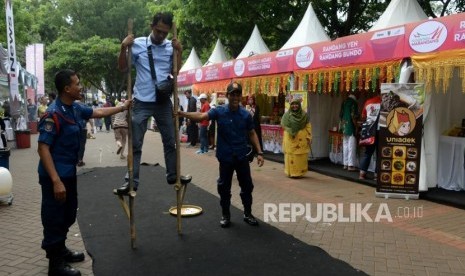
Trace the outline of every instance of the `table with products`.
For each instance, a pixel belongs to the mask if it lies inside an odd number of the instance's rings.
[[[437,175],[438,177],[437,182],[439,187],[444,189],[458,191],[465,190],[465,138],[463,137],[441,136],[439,140],[438,151],[438,170]]]

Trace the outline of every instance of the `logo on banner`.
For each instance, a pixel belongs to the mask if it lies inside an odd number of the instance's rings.
[[[238,76],[242,76],[245,70],[245,64],[243,60],[237,60],[235,64],[234,65],[234,71],[237,77]]]
[[[446,26],[440,22],[434,21],[429,21],[419,25],[414,29],[410,35],[409,40],[410,47],[414,50],[418,52],[424,53],[433,51],[437,49],[442,46],[445,41],[447,37],[448,32]]]
[[[201,70],[200,68],[196,70],[195,77],[196,81],[200,82],[201,81],[203,76],[203,72],[202,69]]]
[[[415,115],[412,111],[407,108],[403,107],[398,107],[389,112],[386,120],[388,128],[391,134],[398,136],[405,136],[411,133],[415,127],[416,121]]]
[[[227,61],[222,64],[222,68],[231,67],[233,65],[233,61]]]
[[[179,73],[177,77],[177,81],[179,82],[183,82],[186,81],[187,78],[186,73]]]
[[[405,34],[405,27],[401,26],[403,27],[398,27],[390,29],[378,31],[374,33],[370,40],[373,40],[382,39],[392,37],[401,36]]]
[[[305,68],[309,67],[312,63],[314,58],[314,54],[313,49],[307,46],[303,46],[305,47],[300,48],[296,55],[296,61],[297,65],[301,68]]]
[[[292,56],[293,54],[293,49],[287,49],[289,50],[278,51],[278,54],[277,52],[276,57],[281,57]]]

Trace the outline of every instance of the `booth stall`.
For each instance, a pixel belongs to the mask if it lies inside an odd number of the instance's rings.
[[[363,107],[365,100],[375,95],[378,91],[380,82],[391,82],[395,81],[395,77],[399,70],[400,60],[396,60],[378,63],[354,65],[335,68],[322,68],[311,70],[299,70],[294,72],[296,81],[296,87],[301,90],[309,91],[308,110],[313,128],[313,140],[312,144],[314,157],[316,158],[329,157],[335,163],[342,164],[342,136],[339,132],[339,114],[342,103],[346,96],[348,91],[356,91],[359,110]]]
[[[464,122],[465,116],[465,53],[463,49],[440,51],[439,47],[439,52],[411,55],[417,81],[425,83],[427,92],[425,100],[424,117],[424,132],[422,150],[420,184],[420,190],[425,191],[435,186],[449,190],[460,191],[465,191],[465,136],[465,126]],[[463,42],[457,39],[457,35],[462,33],[465,29],[460,27],[465,20],[465,15],[461,13],[461,21],[457,20],[455,24],[449,27],[450,32],[445,43],[449,42],[458,47],[463,48]]]
[[[465,115],[463,107],[465,103],[465,51],[463,47],[465,40],[465,13],[411,23],[344,37],[331,41],[324,41],[282,50],[224,62],[196,69],[193,88],[195,93],[223,91],[229,82],[233,79],[243,84],[245,97],[251,94],[256,96],[264,117],[262,123],[264,131],[279,132],[279,117],[282,113],[279,98],[285,98],[295,90],[308,92],[308,111],[313,129],[312,149],[314,158],[329,157],[337,164],[341,158],[341,139],[338,128],[340,108],[347,91],[357,91],[360,110],[366,99],[378,94],[381,83],[398,83],[401,62],[407,58],[411,58],[415,71],[415,83],[425,83],[426,97],[424,101],[424,130],[420,163],[419,191],[425,191],[430,187],[438,186],[455,190],[463,190],[464,156],[461,137],[450,138],[452,129],[460,128]],[[451,165],[439,164],[440,152],[450,152],[454,157]],[[446,179],[448,174],[456,175],[455,179]],[[445,171],[445,167],[457,170],[450,173]]]
[[[246,107],[248,96],[254,96],[257,104],[260,108],[262,133],[264,133],[263,139],[273,139],[278,146],[270,147],[264,150],[275,153],[281,153],[282,130],[280,126],[280,119],[284,112],[284,104],[287,90],[289,86],[292,67],[293,50],[284,50],[280,51],[272,52],[226,62],[205,66],[196,70],[193,88],[193,92],[198,95],[201,93],[212,94],[216,92],[224,92],[226,87],[233,79],[241,84],[243,88],[243,106]]]
[[[280,124],[283,115],[285,111],[285,102],[287,87],[289,87],[289,81],[290,73],[285,73],[283,74],[267,75],[255,77],[236,79],[243,87],[243,103],[246,108],[248,108],[247,101],[247,97],[251,96],[255,96],[256,105],[258,105],[260,110],[260,125],[262,137],[263,150],[270,153],[281,154],[282,152],[282,144],[283,130]]]

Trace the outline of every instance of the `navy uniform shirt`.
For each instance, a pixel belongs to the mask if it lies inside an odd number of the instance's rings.
[[[47,109],[46,113],[41,119],[39,123],[39,135],[38,142],[46,144],[50,146],[50,150],[55,167],[60,177],[72,177],[76,175],[76,165],[78,161],[78,153],[80,145],[80,135],[81,127],[79,123],[82,120],[88,120],[92,115],[93,109],[84,105],[77,103],[70,105],[64,105],[58,97]],[[40,176],[49,176],[40,160],[38,168],[38,172]]]
[[[249,112],[241,106],[236,111],[232,111],[229,109],[229,105],[223,105],[208,111],[209,120],[216,120],[218,125],[217,132],[217,146],[216,157],[221,162],[232,162],[234,159],[241,160],[245,159],[249,150],[248,146],[249,132],[254,129],[253,119]]]

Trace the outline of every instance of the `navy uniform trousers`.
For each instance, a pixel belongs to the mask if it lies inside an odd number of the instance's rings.
[[[65,240],[70,227],[73,225],[76,220],[77,209],[78,205],[77,196],[77,177],[61,178],[66,190],[66,201],[62,203],[54,199],[53,184],[49,177],[39,176],[39,182],[41,185],[42,194],[41,217],[44,230],[44,238],[42,242],[42,247],[47,253],[47,257],[60,254],[65,247]]]
[[[220,162],[219,171],[220,176],[217,182],[217,189],[220,196],[220,204],[222,208],[222,212],[224,216],[230,216],[231,192],[232,179],[234,171],[236,171],[237,175],[238,182],[241,189],[240,194],[243,206],[244,206],[244,214],[250,215],[251,213],[252,199],[252,192],[254,187],[251,176],[249,161],[245,157],[243,160],[239,160],[235,157],[233,157],[233,162]]]

